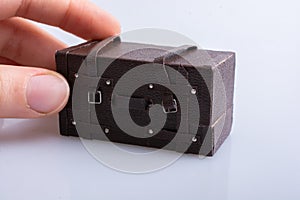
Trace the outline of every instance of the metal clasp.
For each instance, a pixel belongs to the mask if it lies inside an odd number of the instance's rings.
[[[91,104],[101,104],[102,102],[102,94],[100,90],[95,91],[97,92],[90,92],[89,90],[88,95],[88,103]]]
[[[172,100],[172,104],[173,105],[165,106],[163,101],[162,105],[164,113],[168,114],[169,113],[177,113],[178,109],[177,107],[177,103],[176,99],[174,99]]]

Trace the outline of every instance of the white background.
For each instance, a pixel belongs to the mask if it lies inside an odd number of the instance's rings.
[[[201,160],[195,156],[185,155],[169,167],[154,173],[138,175],[121,173],[104,166],[95,160],[84,148],[79,139],[59,136],[57,117],[38,120],[6,120],[3,128],[0,133],[0,199],[90,199],[231,199],[300,199],[300,130],[299,126],[300,100],[300,67],[299,63],[300,29],[300,5],[298,1],[255,0],[249,1],[232,0],[188,1],[132,1],[100,0],[95,2],[118,18],[124,31],[147,27],[156,28],[164,28],[182,33],[195,41],[205,48],[220,50],[229,50],[237,52],[237,60],[234,123],[232,134],[214,157]],[[73,45],[83,41],[57,29],[40,25],[68,44]]]

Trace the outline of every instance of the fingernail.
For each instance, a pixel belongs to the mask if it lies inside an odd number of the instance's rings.
[[[3,119],[0,119],[0,131],[2,127],[4,122]]]
[[[37,112],[46,114],[51,113],[63,107],[66,102],[68,97],[69,91],[69,87],[67,83],[63,77],[52,75],[39,75],[31,77],[28,83],[26,91],[27,102],[29,107]]]

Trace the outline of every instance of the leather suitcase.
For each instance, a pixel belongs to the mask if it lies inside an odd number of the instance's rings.
[[[190,153],[211,156],[217,151],[230,133],[232,124],[235,63],[235,53],[197,49],[192,46],[170,47],[126,42],[122,42],[118,36],[101,41],[91,41],[56,52],[57,71],[63,75],[69,83],[71,91],[69,102],[59,115],[60,133],[66,136],[78,136],[89,139],[107,140],[115,142],[172,150],[179,152]],[[160,130],[154,131],[155,127],[151,130],[148,125],[160,117],[151,118],[149,113],[154,105],[159,105],[165,116],[165,122]],[[115,94],[114,91],[128,73],[142,65],[148,65],[144,74],[137,75],[119,86],[125,88]],[[128,120],[134,121],[135,125],[141,127],[135,136],[122,128]],[[134,81],[140,81],[139,85],[130,96],[120,93],[131,85],[135,85]],[[121,119],[122,127],[118,124],[113,109],[118,111]],[[173,92],[172,87],[179,94],[180,98]],[[194,110],[199,110],[199,115],[193,114]],[[145,79],[155,81],[142,83]],[[192,98],[197,99],[197,105],[195,102]],[[179,101],[184,98],[184,102]]]

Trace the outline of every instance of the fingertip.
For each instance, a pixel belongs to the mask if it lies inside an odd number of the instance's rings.
[[[112,29],[114,30],[112,35],[111,36],[119,35],[121,32],[121,26],[120,22],[116,20],[115,25],[116,26]]]
[[[0,118],[39,118],[57,113],[64,108],[68,101],[70,91],[68,83],[63,76],[56,72],[41,68],[27,67],[0,65]]]
[[[120,23],[117,18],[112,15],[106,11],[96,6],[94,7],[95,11],[94,13],[91,17],[91,22],[88,29],[82,29],[86,31],[78,36],[84,36],[86,40],[87,39],[104,39],[111,36],[119,35],[121,31],[121,27]]]
[[[67,82],[62,76],[54,72],[50,72],[52,73],[32,76],[29,80],[27,84],[26,91],[26,96],[28,107],[36,112],[47,115],[55,114],[62,110],[66,104],[69,96],[69,87]]]

